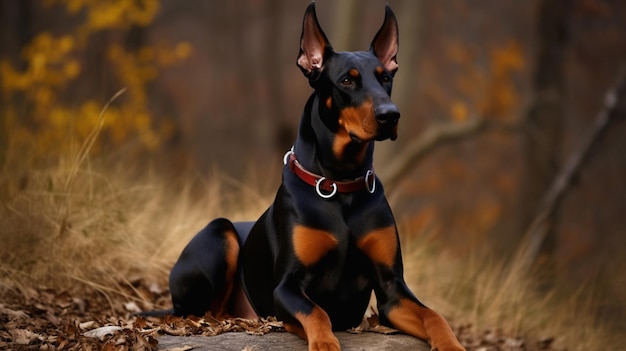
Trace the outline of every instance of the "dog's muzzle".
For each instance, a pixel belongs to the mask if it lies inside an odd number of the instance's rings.
[[[378,132],[375,140],[381,141],[386,139],[395,140],[397,137],[397,127],[400,116],[400,113],[396,105],[391,103],[386,103],[388,104],[383,104],[376,107],[374,112],[376,120],[378,124]]]

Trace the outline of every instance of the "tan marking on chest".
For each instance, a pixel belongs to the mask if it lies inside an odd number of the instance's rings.
[[[329,252],[335,248],[340,242],[330,233],[326,231],[299,225],[296,225],[293,230],[293,245],[296,256],[300,262],[306,266],[310,266],[316,263]]]
[[[357,245],[363,252],[375,262],[378,263],[383,264],[391,268],[394,264],[398,246],[397,236],[395,226],[390,226],[384,228],[373,230],[358,240]]]

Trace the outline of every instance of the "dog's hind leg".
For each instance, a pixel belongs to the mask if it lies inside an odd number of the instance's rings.
[[[231,221],[220,218],[212,221],[195,236],[184,249],[170,274],[169,285],[175,314],[183,316],[191,315],[202,316],[209,311],[216,318],[223,318],[229,316],[232,306],[230,306],[232,292],[236,282],[240,242],[237,230]],[[237,225],[245,230],[246,226]]]

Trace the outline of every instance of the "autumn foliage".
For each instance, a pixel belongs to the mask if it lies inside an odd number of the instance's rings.
[[[104,141],[118,146],[133,140],[138,141],[139,146],[151,150],[157,148],[174,133],[174,123],[165,116],[157,116],[148,108],[147,91],[151,82],[155,80],[163,69],[183,61],[191,54],[192,49],[189,43],[181,42],[170,45],[162,43],[126,47],[117,40],[112,40],[105,43],[102,67],[85,67],[82,59],[88,50],[93,50],[93,41],[106,35],[118,36],[131,28],[141,28],[151,24],[159,8],[159,2],[155,0],[126,1],[45,0],[45,7],[62,6],[68,19],[78,19],[78,25],[66,34],[55,34],[49,31],[39,32],[26,44],[15,62],[0,56],[0,71],[2,94],[1,112],[5,130],[10,130],[11,148],[22,150],[32,148],[35,156],[42,157],[62,153],[82,142],[97,124],[102,107],[108,98],[118,90],[125,88],[126,92],[120,102],[107,109],[102,128],[103,135],[93,147],[91,152],[97,152]],[[112,75],[109,79],[116,87],[105,96],[98,98],[91,96],[75,97],[73,93],[80,84],[89,84],[83,77],[86,69],[97,69]]]
[[[0,349],[14,337],[2,325],[7,319],[18,329],[50,334],[46,342],[56,343],[58,325],[66,325],[79,345],[90,312],[98,313],[97,327],[137,308],[168,308],[167,273],[187,242],[211,217],[226,216],[234,220],[254,220],[270,204],[279,181],[285,144],[292,143],[302,108],[312,90],[295,65],[303,4],[291,1],[67,0],[22,0],[0,3],[0,42],[4,44],[0,53],[0,257]],[[595,148],[557,212],[553,251],[541,256],[530,275],[511,274],[510,268],[526,225],[520,208],[528,208],[531,216],[540,204],[524,200],[527,185],[558,170],[589,128],[626,55],[626,2],[601,0],[551,1],[434,1],[394,0],[391,4],[400,18],[401,42],[393,96],[402,113],[399,140],[377,144],[376,173],[383,182],[401,232],[406,278],[426,304],[441,311],[462,329],[480,333],[486,326],[497,345],[499,335],[530,336],[574,351],[623,344],[624,288],[623,183],[626,166],[624,124],[615,124]],[[319,16],[335,49],[365,49],[382,14],[380,1],[318,1]],[[565,25],[562,46],[547,43],[546,51],[561,58],[538,77],[558,80],[544,97],[534,87],[541,36],[535,35],[541,4],[552,4]],[[526,122],[534,100],[560,103],[563,115],[553,126],[558,139],[544,133],[543,125]],[[412,145],[440,126],[472,132],[432,143],[407,164]],[[536,170],[521,147],[526,144],[548,161],[546,174]],[[473,350],[493,349],[476,339],[468,339]],[[150,163],[174,150],[175,162]],[[393,164],[405,164],[404,171],[388,176]],[[58,324],[30,320],[38,313]],[[158,300],[144,290],[160,286]],[[22,10],[31,20],[20,23]],[[32,329],[34,324],[47,327],[48,331]],[[340,32],[349,37],[342,44]],[[562,9],[569,2],[571,13]]]

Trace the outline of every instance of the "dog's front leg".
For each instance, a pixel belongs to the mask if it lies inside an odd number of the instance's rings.
[[[382,323],[429,342],[433,350],[442,351],[466,351],[458,341],[446,320],[439,314],[425,306],[414,296],[408,288],[403,278],[403,266],[399,241],[395,224],[390,226],[371,231],[359,239],[357,245],[371,260],[376,274],[375,292]]]
[[[465,348],[459,343],[447,321],[438,313],[422,304],[416,299],[411,296],[400,297],[404,294],[398,294],[396,298],[389,300],[380,307],[382,320],[386,320],[392,326],[409,334],[428,341],[430,343],[432,350],[443,351],[465,351]]]
[[[277,313],[277,318],[283,320],[286,330],[299,336],[308,342],[308,351],[340,351],[340,346],[339,341],[333,333],[330,319],[327,313],[320,307],[310,300],[302,289],[299,281],[294,276],[286,276],[274,291],[274,297]]]

